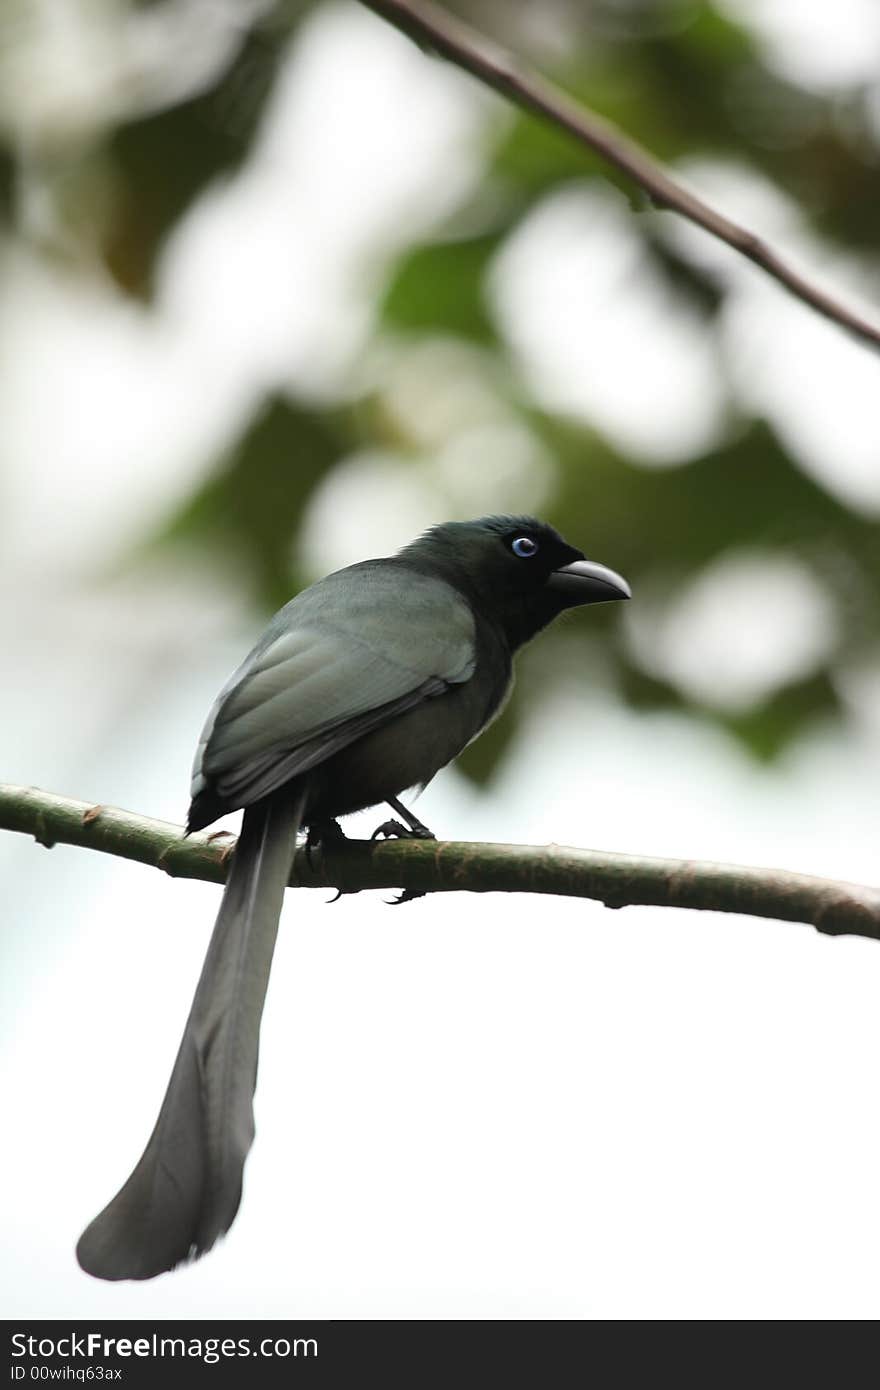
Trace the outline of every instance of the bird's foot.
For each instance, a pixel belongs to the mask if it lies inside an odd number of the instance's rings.
[[[434,833],[415,818],[411,816],[409,826],[405,826],[401,821],[393,819],[384,822],[375,829],[370,839],[375,840],[380,837],[384,839],[420,840],[425,839],[436,839]],[[426,896],[423,891],[404,889],[397,898],[386,900],[388,905],[396,906]]]
[[[385,900],[386,905],[397,906],[407,903],[426,896],[425,891],[405,889],[396,897],[389,900]]]
[[[311,868],[313,852],[317,849],[325,849],[341,843],[347,839],[338,822],[331,820],[311,822],[308,826],[305,843],[306,858]]]
[[[394,819],[390,819],[377,826],[369,838],[374,841],[380,838],[386,839],[399,838],[408,838],[410,833],[407,828],[401,822]]]
[[[306,859],[311,870],[313,863],[313,855],[316,850],[323,851],[330,847],[339,845],[348,839],[339,825],[338,821],[330,819],[326,821],[309,823],[305,844]],[[332,899],[328,900],[328,904],[337,902],[344,894],[345,890],[337,889],[336,894]]]
[[[380,837],[387,839],[408,839],[412,840],[425,839],[436,839],[434,833],[420,822],[415,819],[410,826],[405,826],[401,821],[394,819],[389,819],[378,826],[371,835],[371,840],[375,840]]]

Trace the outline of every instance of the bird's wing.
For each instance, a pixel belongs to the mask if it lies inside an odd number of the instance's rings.
[[[475,625],[471,608],[450,585],[387,560],[353,566],[311,586],[277,613],[256,647],[221,692],[206,722],[193,768],[193,796],[207,788],[232,804],[250,804],[395,716],[471,677],[475,664]]]

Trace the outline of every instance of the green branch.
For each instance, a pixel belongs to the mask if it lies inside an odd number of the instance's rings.
[[[851,934],[880,939],[880,889],[770,869],[706,862],[649,858],[549,845],[540,847],[462,842],[350,840],[308,857],[303,849],[297,850],[291,884],[304,887],[331,887],[347,892],[383,888],[403,888],[415,892],[523,892],[592,899],[612,908],[647,905],[728,912],[809,924],[829,935]],[[234,839],[200,834],[184,839],[181,827],[118,809],[71,800],[35,789],[0,784],[0,828],[27,834],[46,847],[61,843],[92,849],[160,868],[172,876],[223,882]]]
[[[613,123],[582,105],[512,55],[429,0],[361,0],[364,5],[422,46],[454,64],[526,111],[540,116],[610,163],[644,191],[656,207],[676,212],[760,267],[798,299],[843,328],[864,344],[880,347],[880,329],[810,281],[754,233],[723,215],[674,179],[667,169]]]

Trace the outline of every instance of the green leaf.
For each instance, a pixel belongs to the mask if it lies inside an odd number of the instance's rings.
[[[679,302],[688,303],[702,315],[707,318],[715,314],[723,302],[724,296],[716,281],[706,275],[690,262],[678,254],[654,232],[650,224],[643,222],[640,226],[646,255],[660,278],[664,279]]]
[[[380,307],[381,318],[388,326],[404,331],[443,332],[490,344],[497,342],[496,334],[485,304],[483,285],[486,269],[500,242],[499,234],[494,232],[464,240],[436,242],[415,247],[397,265]]]
[[[338,412],[318,412],[278,399],[267,406],[217,472],[170,519],[150,544],[157,546],[186,543],[206,550],[222,564],[227,564],[231,552],[245,571],[259,600],[270,610],[287,601],[303,581],[295,566],[295,542],[307,500],[329,470],[351,448],[352,440],[347,417]]]
[[[676,594],[683,585],[730,550],[762,550],[796,557],[830,594],[838,615],[837,641],[824,668],[813,679],[777,692],[771,700],[742,715],[714,715],[758,757],[773,757],[818,714],[842,713],[833,682],[833,666],[842,651],[849,656],[870,649],[880,628],[880,527],[874,519],[849,510],[798,469],[766,425],[754,422],[733,440],[689,465],[665,470],[636,468],[586,428],[532,412],[528,418],[560,462],[560,490],[550,517],[585,553],[620,570],[632,584],[634,604],[641,594]],[[613,611],[607,619],[597,612],[590,634],[606,641],[618,669],[621,695],[638,709],[675,705],[694,712],[693,699],[642,668]],[[566,640],[579,640],[573,624],[566,629]]]
[[[284,50],[283,44],[260,28],[249,31],[233,63],[215,85],[195,98],[118,128],[111,137],[108,151],[116,170],[115,209],[104,245],[105,262],[119,284],[133,294],[145,297],[150,294],[156,259],[166,236],[197,196],[219,177],[231,175],[244,160],[271,92]]]
[[[618,689],[626,703],[632,708],[640,712],[653,713],[682,707],[681,692],[669,683],[646,671],[628,660],[624,660],[620,663]]]
[[[839,712],[836,693],[826,671],[778,690],[766,701],[743,713],[718,715],[718,722],[742,744],[755,759],[768,764],[778,758],[798,737],[802,737],[810,726]]]

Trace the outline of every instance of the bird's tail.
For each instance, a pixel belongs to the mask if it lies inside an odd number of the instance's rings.
[[[254,1136],[253,1097],[256,1081],[260,1023],[283,898],[307,796],[305,783],[297,783],[247,809],[220,908],[175,1064],[156,1125],[138,1165],[117,1195],[89,1225],[77,1244],[77,1259],[84,1271],[106,1280],[147,1279],[206,1252],[232,1224],[240,1201],[244,1163]]]

